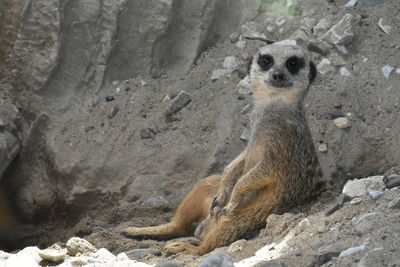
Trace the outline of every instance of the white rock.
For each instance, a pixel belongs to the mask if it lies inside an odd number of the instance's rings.
[[[363,250],[366,248],[364,247],[366,246],[362,245],[361,246],[349,248],[343,251],[339,254],[339,257],[344,257]]]
[[[348,52],[347,48],[343,45],[335,45],[335,46],[342,54],[347,55],[348,53]]]
[[[32,247],[27,247],[20,251],[15,255],[20,256],[24,256],[33,257],[38,264],[42,259],[38,254],[40,251],[41,250],[37,247],[36,247],[30,246]]]
[[[77,237],[73,237],[67,241],[66,245],[68,252],[69,255],[74,256],[78,253],[82,255],[89,253],[96,252],[97,250],[93,245],[84,239]]]
[[[253,21],[251,22],[245,23],[245,24],[241,26],[242,36],[246,37],[261,38],[266,38],[266,36],[258,31],[257,28],[258,24]]]
[[[354,32],[353,32],[351,23],[353,18],[353,15],[348,13],[349,14],[345,14],[343,18],[335,25],[321,37],[324,41],[325,40],[330,43],[336,45],[344,45],[348,44],[353,40],[354,36]]]
[[[122,261],[126,260],[130,260],[128,256],[127,257],[126,253],[122,252],[117,255],[117,260]]]
[[[229,56],[224,59],[223,68],[227,69],[231,69],[233,70],[237,69],[238,65],[239,65],[237,61],[235,56]]]
[[[380,198],[383,194],[383,192],[382,191],[368,190],[368,193],[371,199],[376,200]]]
[[[332,21],[326,18],[322,18],[313,28],[313,31],[314,35],[319,36],[320,36],[326,32],[331,26],[332,25]]]
[[[397,74],[400,74],[400,68],[397,68],[396,71]]]
[[[12,254],[5,252],[1,250],[0,251],[0,260],[5,260],[12,256]]]
[[[391,27],[390,25],[386,25],[384,21],[384,18],[380,18],[378,22],[378,25],[381,30],[388,35],[389,35],[391,31]]]
[[[244,128],[240,137],[240,140],[244,141],[248,141],[249,140],[251,135],[251,131],[247,128]]]
[[[332,71],[333,70],[333,66],[332,68],[331,64],[330,60],[329,60],[325,58],[323,59],[322,59],[320,63],[317,66],[317,68],[318,72],[324,75]]]
[[[386,79],[388,79],[391,73],[394,69],[393,67],[389,65],[385,65],[385,66],[381,68],[383,74]]]
[[[334,125],[340,129],[350,128],[348,127],[350,127],[350,123],[348,119],[344,117],[340,117],[335,119],[334,118],[333,123],[336,124]]]
[[[104,248],[100,248],[98,251],[92,254],[95,257],[100,260],[108,262],[112,262],[117,261],[117,257],[110,252],[106,249]]]
[[[246,41],[242,40],[239,41],[235,44],[238,48],[243,49],[244,49],[245,45],[246,45]]]
[[[313,18],[305,17],[305,18],[301,20],[301,24],[303,28],[310,30],[312,30],[312,29],[316,24],[316,20]]]
[[[228,253],[232,253],[242,250],[245,245],[247,241],[245,239],[241,239],[236,241],[230,245],[229,246],[227,250]]]
[[[320,144],[318,148],[321,153],[323,153],[327,152],[328,148],[326,144]]]
[[[59,245],[55,244],[54,245],[46,249],[40,251],[39,254],[39,255],[42,259],[51,261],[56,262],[63,261],[67,256],[67,252],[68,252],[66,248],[61,248]]]
[[[362,202],[362,199],[358,197],[357,197],[353,199],[348,203],[351,205],[356,205]]]
[[[212,72],[211,80],[214,81],[219,79],[224,76],[229,75],[234,71],[231,69],[217,69]]]
[[[282,40],[274,43],[271,45],[297,45],[297,44],[296,40],[288,39],[284,39],[286,40]]]
[[[357,4],[357,0],[351,0],[344,5],[346,7],[353,7]]]
[[[278,17],[280,18],[276,19],[275,24],[276,22],[276,25],[280,26],[284,24],[285,24],[286,20],[284,17]]]
[[[251,86],[248,75],[246,77],[239,82],[236,88],[237,92],[240,94],[248,95],[252,93],[251,90]]]
[[[343,66],[343,67],[340,68],[340,72],[341,76],[347,77],[351,76],[351,74],[347,68]]]
[[[366,177],[368,178],[350,180],[346,183],[343,189],[342,193],[347,195],[353,198],[356,197],[362,196],[367,194],[368,190],[383,191],[385,188],[385,184],[383,181],[383,176],[374,176],[370,177]]]

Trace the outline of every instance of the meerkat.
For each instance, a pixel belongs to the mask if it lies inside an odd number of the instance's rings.
[[[225,168],[222,174],[208,177],[198,183],[179,206],[171,222],[161,226],[139,228],[133,227],[125,229],[123,233],[128,236],[162,238],[185,235],[193,222],[202,221],[194,233],[202,240],[199,246],[178,242],[169,243],[165,247],[166,253],[175,253],[184,252],[201,256],[219,247],[226,246],[247,233],[265,224],[267,217],[273,213],[281,213],[319,193],[325,186],[319,163],[304,113],[303,101],[309,86],[315,78],[316,70],[305,51],[300,46],[271,44],[260,48],[252,60],[249,76],[254,99],[254,106],[251,116],[251,136],[245,150]]]

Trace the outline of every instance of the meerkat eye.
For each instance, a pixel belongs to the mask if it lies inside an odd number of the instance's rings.
[[[257,62],[259,66],[260,66],[263,71],[266,71],[271,68],[274,62],[273,63],[273,58],[269,55],[260,55]]]
[[[291,74],[297,74],[301,68],[303,68],[305,65],[304,59],[293,56],[288,59],[285,64],[287,68]]]

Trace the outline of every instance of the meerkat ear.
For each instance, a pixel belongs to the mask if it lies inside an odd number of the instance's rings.
[[[309,83],[311,84],[315,79],[317,72],[315,65],[311,60],[309,63],[310,70],[309,73]]]

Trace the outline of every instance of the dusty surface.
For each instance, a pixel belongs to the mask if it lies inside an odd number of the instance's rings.
[[[400,68],[399,20],[400,2],[392,0],[370,7],[360,0],[356,7],[344,7],[345,1],[301,1],[302,15],[286,17],[286,22],[271,33],[267,31],[265,19],[270,18],[273,22],[284,13],[278,4],[271,1],[252,1],[250,5],[237,1],[200,1],[196,5],[188,1],[149,1],[145,3],[124,1],[14,1],[22,19],[18,37],[11,50],[10,45],[16,36],[14,31],[1,44],[2,90],[10,106],[16,105],[22,117],[17,133],[22,150],[1,178],[2,198],[8,202],[15,220],[11,227],[1,233],[1,249],[14,250],[29,245],[48,246],[58,241],[65,242],[72,236],[85,237],[97,247],[105,247],[114,253],[145,247],[161,248],[166,243],[149,240],[133,240],[122,237],[118,232],[127,225],[144,226],[167,222],[178,203],[197,181],[210,174],[218,172],[245,147],[245,142],[239,139],[248,122],[248,113],[240,112],[251,100],[251,96],[239,94],[235,87],[240,80],[238,71],[211,82],[212,71],[222,68],[225,56],[236,56],[241,67],[245,66],[257,47],[263,44],[256,41],[247,41],[243,50],[229,40],[231,33],[241,34],[241,24],[254,19],[261,31],[270,39],[280,40],[290,38],[300,27],[302,18],[330,18],[335,25],[347,12],[354,15],[352,27],[356,37],[346,46],[349,52],[346,56],[332,46],[327,58],[336,64],[328,74],[318,76],[305,101],[308,119],[316,147],[326,143],[327,151],[319,154],[325,176],[334,191],[339,192],[347,179],[383,173],[400,164],[400,89],[400,75],[393,71],[387,79],[380,69],[386,65]],[[278,260],[290,266],[294,261],[306,266],[315,255],[315,249],[339,250],[362,244],[368,236],[373,240],[368,248],[373,248],[384,234],[379,230],[358,237],[345,230],[352,218],[369,210],[379,210],[387,198],[395,197],[398,191],[392,191],[376,202],[366,199],[359,205],[348,205],[326,219],[320,212],[327,204],[316,201],[295,222],[307,216],[311,223],[321,224],[326,221],[330,228],[337,227],[341,242],[331,232],[306,234],[293,245],[296,249]],[[266,230],[265,237],[256,238],[237,252],[229,253],[238,261],[253,254],[255,250],[280,237]],[[182,89],[190,94],[191,102],[168,120],[164,114],[172,100]],[[392,258],[393,234],[388,234],[381,251],[368,252],[371,259],[390,265]],[[350,128],[338,129],[331,119],[340,111],[350,122]],[[355,265],[366,253],[338,259],[334,264]],[[395,232],[397,224],[382,219],[382,231]],[[2,12],[2,27],[19,24],[10,19],[10,13]],[[387,35],[377,25],[382,16],[392,31]],[[351,72],[349,77],[342,77],[338,69],[343,65]],[[150,139],[141,139],[140,129],[150,129]],[[164,260],[164,256],[140,259],[149,263]],[[312,52],[313,61],[317,64],[325,57]],[[194,262],[192,257],[180,255],[178,259],[184,262]],[[383,217],[395,215],[383,208]],[[114,96],[115,100],[107,102],[106,96]],[[1,6],[10,5],[9,1],[2,0]],[[6,216],[9,223],[10,212],[3,211]],[[42,20],[44,11],[51,15]],[[11,60],[5,60],[12,49]],[[1,120],[7,118],[2,111]],[[302,248],[301,254],[294,251]]]

